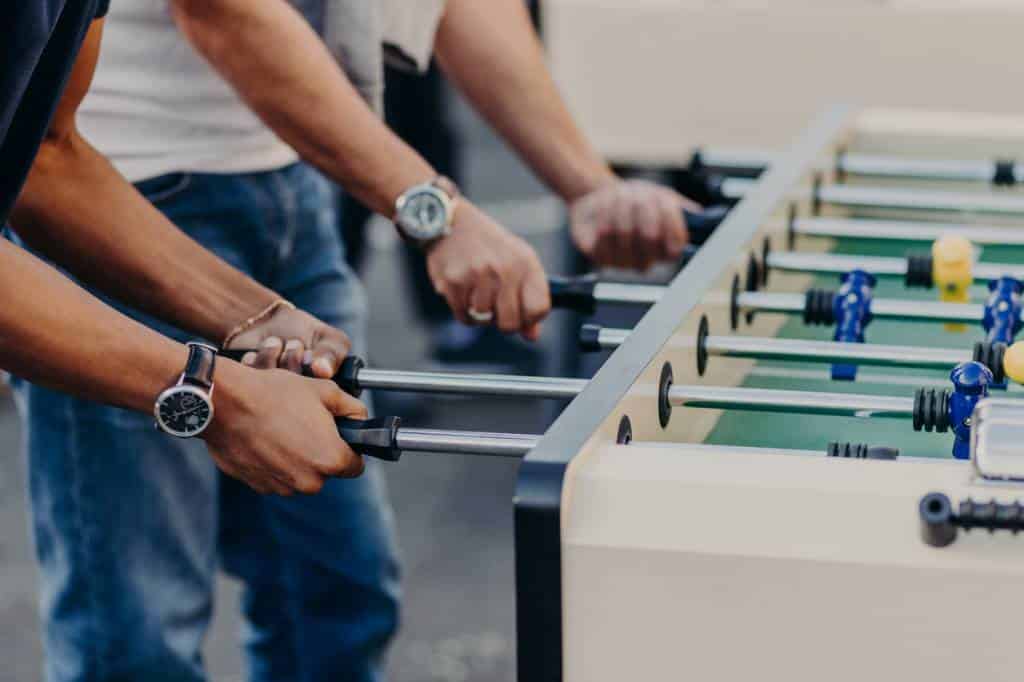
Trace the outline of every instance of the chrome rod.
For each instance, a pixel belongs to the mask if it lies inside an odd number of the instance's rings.
[[[597,344],[601,349],[615,349],[622,345],[630,335],[631,331],[627,329],[606,328],[602,328],[598,331]]]
[[[703,347],[709,356],[798,362],[803,363],[844,363],[870,366],[949,370],[957,364],[971,359],[970,353],[959,349],[944,349],[921,347],[872,344],[855,344],[839,342],[740,336],[711,336],[704,337]],[[598,343],[603,349],[614,349],[623,344],[630,331],[625,329],[601,328],[598,333]]]
[[[737,336],[708,336],[703,343],[708,355],[724,357],[790,361],[805,363],[845,363],[874,366],[949,370],[958,364],[971,359],[970,353],[963,350],[869,344],[862,344]]]
[[[737,178],[728,178],[722,181],[719,190],[721,194],[725,199],[736,200],[742,200],[756,185],[758,180],[752,180]]]
[[[838,169],[845,174],[866,177],[969,182],[993,182],[996,176],[997,166],[993,161],[969,160],[951,160],[917,159],[878,156],[853,153],[844,153],[838,159]]]
[[[882,188],[832,184],[817,188],[816,199],[824,203],[843,207],[974,213],[1015,216],[1024,216],[1024,197],[975,193],[928,191],[913,189]]]
[[[979,304],[963,304],[891,299],[874,299],[871,303],[871,313],[875,318],[948,323],[975,323],[981,321],[985,308]],[[743,312],[757,312],[803,314],[805,307],[805,296],[801,294],[789,294],[754,292],[743,292],[737,295],[737,305]]]
[[[837,158],[836,170],[851,176],[915,180],[992,183],[996,180],[998,165],[996,161],[957,159],[919,159],[846,152]],[[774,162],[777,154],[763,150],[721,149],[703,149],[699,151],[701,165],[713,171],[728,173],[732,171],[748,172],[755,169],[764,169]],[[1012,163],[1010,167],[1012,180],[1017,183],[1024,182],[1024,168],[1018,163]]]
[[[818,187],[811,198],[823,203],[851,208],[909,210],[936,212],[978,213],[1008,216],[1024,216],[1024,197],[974,193],[931,191],[912,189],[887,188],[832,184]],[[730,178],[721,182],[720,191],[724,198],[732,200],[742,199],[751,191],[757,181],[744,179]]]
[[[600,282],[595,285],[594,292],[594,298],[603,303],[629,304],[636,305],[652,305],[658,302],[663,295],[666,287],[654,285],[628,284]]]
[[[361,368],[358,375],[358,381],[361,387],[369,389],[472,395],[558,399],[571,399],[578,395],[586,385],[587,381],[582,379],[480,374],[471,374],[385,370]]]
[[[698,150],[700,166],[714,172],[729,172],[735,170],[746,170],[759,169],[763,170],[773,163],[778,154],[771,151],[754,149],[702,148]]]
[[[924,321],[950,323],[980,323],[984,314],[984,306],[980,304],[965,304],[919,301],[895,299],[874,299],[871,304],[871,313],[875,318],[884,319],[895,319],[913,321]]]
[[[533,435],[417,429],[402,427],[398,429],[396,443],[399,450],[404,451],[463,454],[521,458],[534,449],[541,437]]]
[[[857,269],[863,270],[876,276],[889,277],[904,277],[907,272],[907,260],[902,258],[882,257],[867,257],[817,253],[793,252],[770,252],[766,259],[766,264],[769,269],[820,274],[844,274]]]
[[[904,221],[860,220],[828,218],[796,218],[791,226],[796,235],[841,238],[846,237],[879,240],[919,241],[932,242],[947,236],[967,237],[976,245],[1024,245],[1024,230],[1019,228],[963,224],[932,223]]]
[[[825,274],[844,274],[856,269],[864,270],[878,277],[904,277],[907,273],[907,260],[903,258],[860,256],[798,252],[770,252],[766,260],[767,266],[771,269],[786,271]],[[984,282],[1006,276],[1024,280],[1024,267],[1012,264],[996,263],[976,263],[973,268],[973,277],[976,282]]]
[[[871,395],[795,391],[691,385],[678,385],[670,387],[667,398],[672,406],[717,409],[733,409],[754,411],[854,417],[859,418],[908,418],[913,416],[913,399]]]

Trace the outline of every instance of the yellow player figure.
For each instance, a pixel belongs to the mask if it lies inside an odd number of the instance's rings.
[[[941,301],[954,303],[969,303],[969,290],[973,282],[974,249],[967,239],[957,236],[945,236],[935,242],[932,247],[932,278],[939,291]],[[946,324],[946,329],[953,332],[964,332],[968,327],[963,324]]]
[[[1012,381],[1020,384],[1024,384],[1024,342],[1017,342],[1008,347],[1005,352],[1003,358],[1003,369],[1006,377]]]

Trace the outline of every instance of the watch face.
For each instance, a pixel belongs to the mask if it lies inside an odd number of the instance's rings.
[[[175,386],[163,392],[157,400],[155,408],[155,416],[160,426],[170,434],[181,437],[191,437],[199,434],[209,425],[213,416],[213,407],[206,394],[199,389],[191,386]]]
[[[427,190],[411,194],[406,199],[401,209],[398,217],[400,225],[410,238],[422,241],[434,239],[443,234],[448,226],[448,210],[444,201],[435,191]]]

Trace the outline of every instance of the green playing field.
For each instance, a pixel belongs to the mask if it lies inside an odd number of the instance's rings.
[[[909,419],[864,419],[727,411],[709,436],[708,443],[764,447],[780,447],[823,451],[831,440],[897,447],[906,456],[951,457],[952,434],[915,432]],[[831,382],[828,365],[761,361],[744,385],[759,388],[856,393],[912,397],[916,388],[924,386],[949,386],[948,373],[897,368],[861,367],[856,382]],[[866,329],[867,343],[950,348],[963,348],[967,359],[974,343],[985,338],[981,324],[968,326],[963,332],[952,332],[939,324],[876,320]],[[920,243],[841,240],[834,249],[835,253],[870,255],[901,256],[909,252],[926,250],[928,245]],[[875,297],[929,300],[937,300],[936,290],[906,289],[901,279],[881,280],[875,291]],[[779,338],[830,340],[833,328],[805,326],[799,317],[793,316],[779,332]],[[981,261],[1024,263],[1024,248],[988,246],[982,251]],[[972,289],[972,301],[983,301],[988,289],[980,283]],[[820,277],[814,286],[838,288],[838,278]],[[712,358],[710,362],[729,362],[727,359]],[[1010,393],[1022,388],[1011,385]]]

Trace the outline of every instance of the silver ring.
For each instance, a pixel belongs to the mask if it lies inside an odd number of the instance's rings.
[[[467,315],[475,322],[485,324],[492,322],[494,318],[494,313],[489,311],[487,312],[481,312],[477,311],[470,307],[467,311]]]

